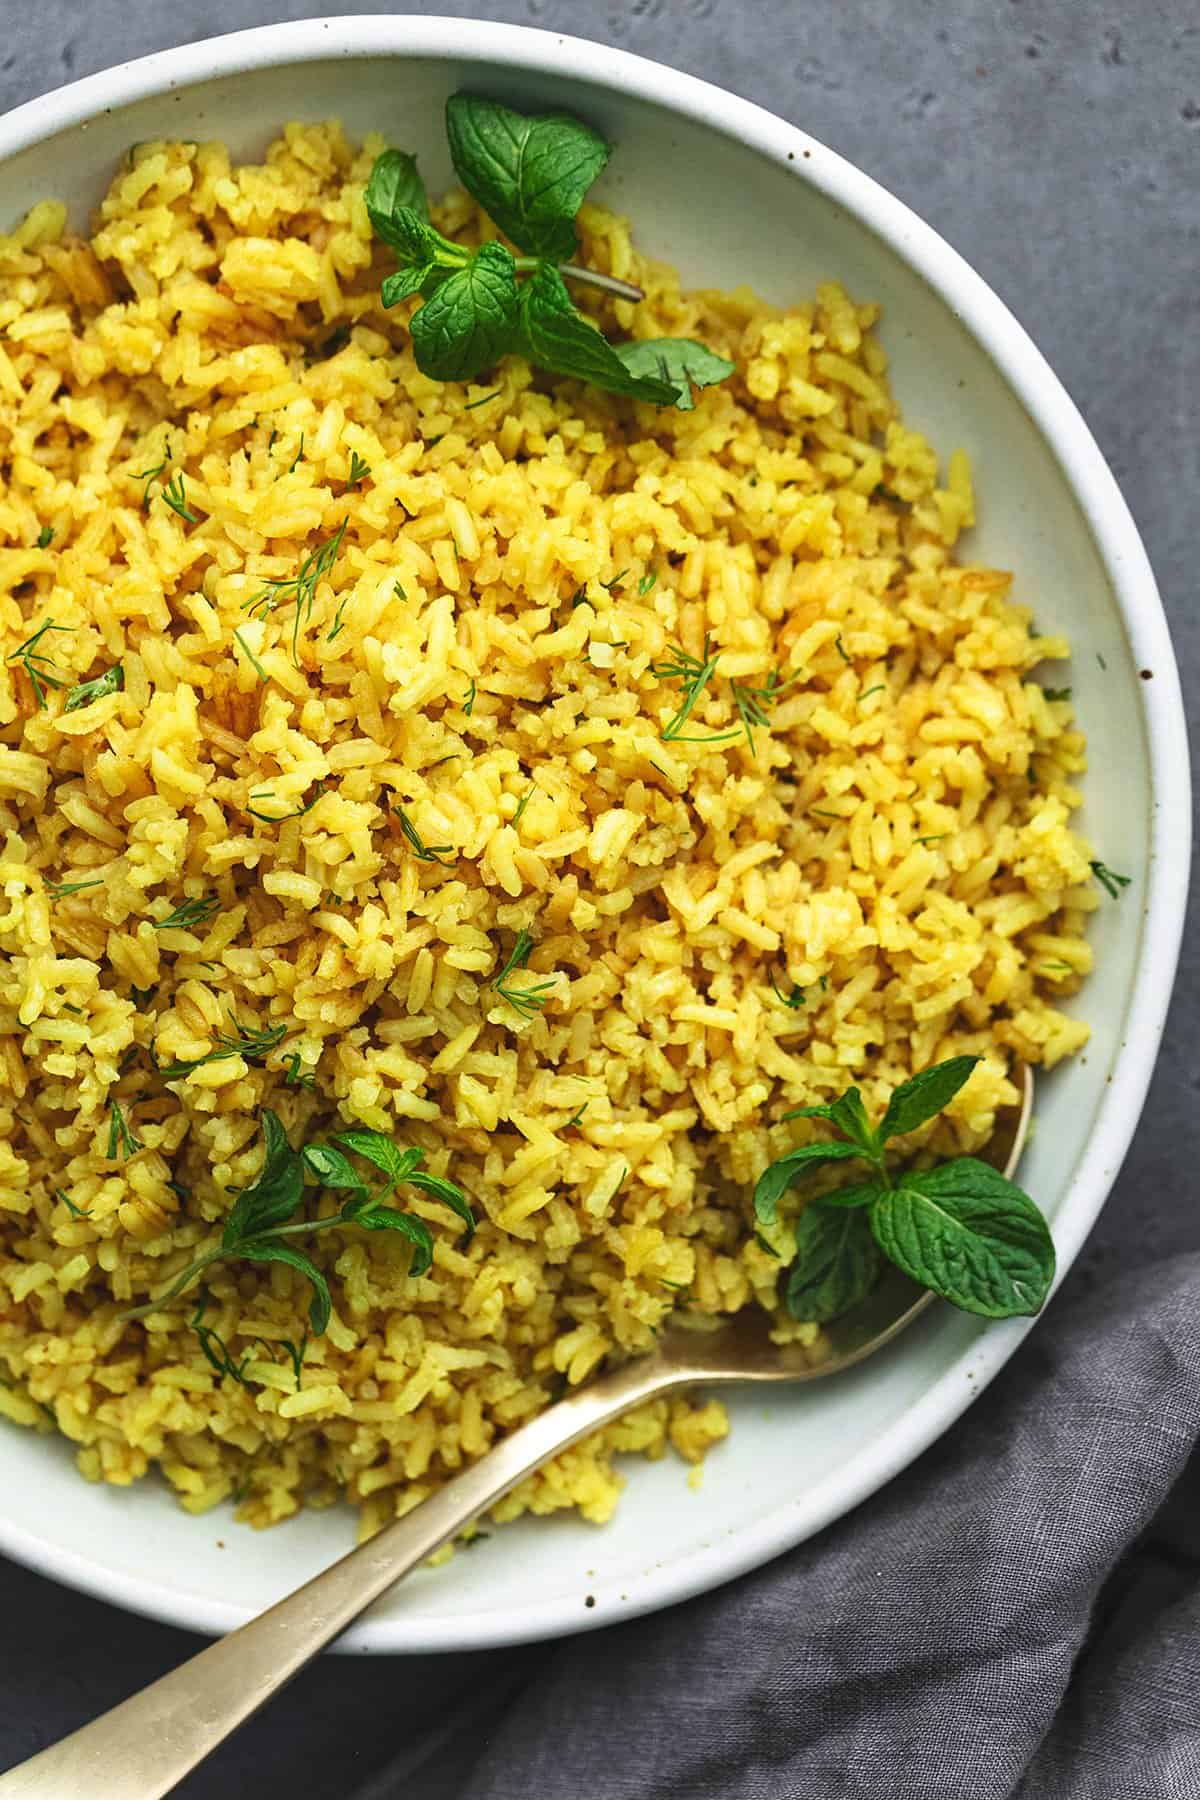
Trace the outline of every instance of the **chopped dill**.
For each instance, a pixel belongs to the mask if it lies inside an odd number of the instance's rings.
[[[196,1059],[175,1061],[159,1070],[162,1080],[181,1080],[197,1068],[240,1055],[248,1063],[262,1063],[271,1050],[275,1049],[289,1033],[285,1023],[260,1029],[244,1026],[232,1016],[233,1033],[218,1033],[215,1049]]]
[[[474,410],[486,404],[490,401],[500,397],[502,390],[496,390],[491,393],[485,395],[478,399],[464,405],[463,410]]]
[[[293,1051],[282,1059],[286,1069],[284,1085],[300,1087],[311,1091],[315,1086],[315,1072],[302,1070],[301,1057],[299,1051]]]
[[[522,1018],[530,1019],[544,1007],[554,986],[553,979],[520,987],[513,986],[508,978],[515,972],[526,968],[534,943],[533,935],[523,926],[518,933],[512,950],[503,967],[492,983],[495,990]]]
[[[408,597],[407,592],[402,583],[397,578],[393,584],[393,590],[397,597],[402,601],[407,602]]]
[[[585,1101],[570,1118],[565,1123],[562,1129],[569,1129],[580,1125],[591,1101]]]
[[[106,1154],[108,1160],[116,1160],[119,1153],[121,1160],[127,1160],[129,1156],[142,1149],[143,1145],[131,1129],[120,1103],[114,1099],[110,1103],[110,1123]]]
[[[327,636],[326,642],[333,642],[344,628],[344,611],[349,599],[349,595],[343,595],[338,604],[330,630]]]
[[[198,523],[198,517],[187,504],[185,477],[181,471],[160,489],[160,496],[168,507],[187,523]]]
[[[46,881],[45,886],[47,892],[52,898],[57,899],[69,896],[85,890],[94,888],[104,885],[102,877],[74,882],[57,883]]]
[[[333,535],[305,556],[294,576],[268,579],[261,591],[242,606],[253,616],[267,616],[279,603],[295,602],[292,636],[292,661],[299,667],[298,644],[300,630],[311,616],[318,583],[330,573],[339,554],[349,519],[344,519]]]
[[[54,529],[48,525],[43,525],[38,534],[35,547],[42,550],[49,548],[54,539]]]
[[[874,685],[858,695],[861,702],[876,692],[885,691],[886,684],[881,682]]]
[[[185,899],[161,920],[151,921],[154,930],[178,929],[191,931],[195,926],[206,922],[220,907],[220,900],[215,894],[192,899]]]
[[[640,578],[637,588],[638,595],[643,597],[649,593],[655,585],[657,580],[657,571],[649,571]]]
[[[55,1195],[68,1209],[73,1218],[87,1218],[91,1216],[89,1208],[82,1208],[75,1204],[62,1188],[55,1188]]]
[[[740,728],[716,733],[684,735],[683,730],[716,669],[720,654],[712,652],[710,639],[705,638],[703,659],[697,659],[677,646],[670,649],[669,659],[650,664],[650,673],[658,680],[680,682],[683,696],[680,707],[660,733],[664,741],[712,743],[728,741],[739,734]]]
[[[806,991],[793,981],[790,993],[786,995],[780,990],[772,976],[770,980],[770,986],[777,999],[787,1008],[794,1011],[806,1004]]]
[[[913,843],[923,845],[938,842],[943,840],[950,835],[947,831],[941,833],[927,834],[914,838]]]
[[[1048,701],[1057,702],[1071,701],[1072,695],[1072,688],[1068,686],[1064,688],[1045,688],[1045,696]]]
[[[630,572],[628,568],[624,568],[608,581],[601,581],[600,586],[611,594],[620,592],[620,584]]]
[[[844,663],[849,664],[852,659],[846,651],[843,644],[840,634],[834,641],[834,646],[838,654]]]
[[[403,808],[397,806],[393,809],[398,820],[400,828],[414,855],[420,861],[435,862],[445,867],[452,867],[456,858],[453,845],[426,846]]]
[[[10,664],[17,662],[22,666],[32,685],[39,711],[44,708],[47,689],[59,690],[67,684],[52,672],[52,659],[36,647],[48,633],[53,632],[70,635],[69,628],[55,624],[52,619],[48,619],[9,655],[7,660]]]
[[[371,474],[371,466],[352,449],[350,460],[349,473],[346,484],[347,492],[361,487],[365,478]]]
[[[208,1290],[201,1290],[196,1311],[188,1321],[188,1326],[196,1335],[201,1351],[210,1365],[222,1379],[227,1375],[242,1386],[248,1386],[244,1371],[253,1357],[253,1346],[245,1353],[240,1362],[236,1362],[224,1341],[216,1330],[203,1324],[203,1317],[209,1302]]]
[[[511,822],[514,827],[518,825],[535,790],[536,784],[531,783],[529,787],[519,801]]]
[[[1112,899],[1119,899],[1122,890],[1131,884],[1131,878],[1109,869],[1102,861],[1092,860],[1089,865],[1095,877]]]
[[[266,684],[271,678],[262,663],[250,647],[239,628],[234,628],[233,635],[254,669],[261,683]]]
[[[777,670],[772,670],[764,686],[756,689],[735,679],[731,684],[734,702],[744,729],[751,754],[757,753],[752,732],[755,726],[768,730],[770,722],[767,711],[798,678],[794,676],[785,682],[781,681]]]
[[[465,716],[471,716],[477,693],[476,681],[473,677],[469,683],[468,693],[462,705],[462,710]]]
[[[304,433],[302,432],[299,439],[299,446],[295,456],[287,471],[289,474],[293,473],[304,458]]]
[[[139,473],[136,478],[144,482],[141,504],[143,512],[149,509],[150,498],[150,484],[167,466],[170,459],[169,453],[157,464]]]

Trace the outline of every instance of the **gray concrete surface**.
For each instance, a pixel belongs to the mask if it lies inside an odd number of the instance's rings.
[[[1200,16],[1193,0],[837,0],[604,0],[518,0],[469,8],[473,15],[577,33],[673,63],[734,90],[799,123],[902,196],[964,253],[1024,321],[1080,405],[1131,501],[1164,592],[1194,724],[1200,687],[1200,623],[1194,590],[1200,559],[1200,350],[1196,294],[1200,247]],[[455,1795],[456,1744],[481,1729],[541,1648],[499,1658],[323,1663],[180,1791],[192,1800],[245,1795],[383,1799],[370,1776],[399,1743],[445,1737],[444,1777],[411,1800]],[[0,1768],[163,1672],[197,1644],[185,1634],[135,1620],[0,1563]],[[1188,937],[1171,1022],[1144,1119],[1122,1177],[1071,1282],[1094,1285],[1110,1268],[1200,1246],[1200,1209],[1191,1183],[1200,1161],[1200,1063],[1196,1051],[1200,951]],[[270,4],[249,0],[40,0],[36,7],[5,0],[0,45],[0,111],[123,58],[273,19],[397,10],[383,5]],[[407,8],[432,14],[455,10],[455,0]]]

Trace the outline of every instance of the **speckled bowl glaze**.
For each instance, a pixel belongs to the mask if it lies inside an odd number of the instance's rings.
[[[284,120],[340,117],[353,134],[376,128],[417,151],[433,188],[451,178],[440,114],[447,94],[470,85],[529,110],[559,107],[584,115],[618,146],[599,193],[631,218],[639,240],[705,286],[749,281],[776,302],[800,297],[829,275],[884,306],[883,336],[906,417],[944,450],[962,443],[975,461],[981,513],[969,553],[1017,572],[1017,594],[1076,645],[1070,680],[1093,749],[1084,827],[1107,863],[1136,876],[1119,905],[1104,905],[1095,921],[1096,970],[1076,1004],[1094,1032],[1087,1054],[1039,1083],[1037,1129],[1022,1175],[1052,1217],[1062,1277],[1092,1227],[1126,1151],[1143,1103],[1174,978],[1189,866],[1189,763],[1177,674],[1153,574],[1124,500],[1077,410],[1023,329],[965,262],[897,199],[798,129],[712,86],[623,52],[519,27],[450,19],[383,17],[279,24],[149,57],[68,86],[0,120],[0,227],[41,197],[62,196],[82,224],[131,142],[163,136],[226,139],[237,154],[256,153]],[[503,1645],[609,1623],[694,1595],[771,1558],[843,1514],[911,1461],[975,1399],[1032,1327],[1028,1321],[986,1327],[941,1306],[883,1355],[827,1384],[733,1402],[734,1428],[693,1492],[679,1463],[633,1464],[617,1520],[600,1530],[570,1518],[519,1522],[444,1568],[413,1576],[342,1641],[346,1649],[405,1652]],[[349,1511],[315,1512],[261,1535],[220,1514],[190,1518],[153,1480],[131,1491],[84,1485],[67,1446],[4,1427],[0,1432],[0,1549],[59,1580],[178,1625],[216,1633],[238,1624],[328,1563],[352,1541]]]

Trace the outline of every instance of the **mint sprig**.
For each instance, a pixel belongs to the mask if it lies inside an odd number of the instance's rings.
[[[374,231],[395,253],[399,267],[381,284],[385,307],[420,294],[423,302],[412,315],[411,330],[415,360],[421,372],[437,380],[467,381],[508,354],[524,354],[535,366],[629,398],[685,410],[694,406],[693,390],[727,379],[735,366],[700,343],[684,339],[641,340],[614,346],[578,311],[564,279],[586,282],[637,300],[641,292],[609,275],[570,264],[577,243],[575,222],[581,203],[608,159],[608,146],[588,125],[564,115],[524,116],[485,98],[459,93],[447,102],[446,124],[454,167],[464,186],[523,256],[492,240],[473,251],[446,238],[430,224],[428,201],[412,155],[389,148],[374,163],[364,199]]]
[[[465,1220],[469,1239],[477,1223],[466,1196],[454,1183],[423,1171],[424,1152],[416,1148],[399,1150],[385,1134],[362,1127],[338,1135],[333,1144],[313,1144],[294,1151],[278,1116],[268,1108],[263,1114],[264,1157],[257,1177],[239,1194],[225,1222],[220,1241],[185,1265],[162,1295],[121,1315],[131,1321],[158,1310],[191,1286],[203,1270],[222,1260],[286,1265],[307,1279],[312,1291],[308,1318],[313,1335],[323,1334],[332,1314],[332,1297],[323,1271],[290,1240],[330,1229],[352,1226],[370,1231],[389,1230],[403,1235],[411,1246],[409,1275],[422,1276],[432,1264],[434,1239],[426,1220],[382,1203],[401,1182],[426,1191]],[[324,1218],[296,1218],[304,1197],[306,1174],[327,1189],[349,1191],[338,1212]],[[388,1183],[375,1194],[345,1154],[347,1150],[385,1173]]]
[[[1047,1223],[1033,1200],[1003,1174],[975,1157],[958,1157],[925,1169],[906,1169],[894,1178],[886,1157],[886,1145],[935,1118],[962,1088],[980,1059],[963,1055],[929,1068],[897,1088],[878,1127],[871,1124],[859,1090],[853,1087],[830,1104],[796,1109],[786,1117],[820,1118],[840,1132],[838,1139],[801,1146],[772,1163],[758,1180],[754,1198],[756,1218],[765,1225],[776,1222],[779,1200],[789,1187],[820,1166],[856,1160],[869,1164],[870,1179],[809,1201],[796,1224],[797,1256],[789,1272],[785,1297],[789,1312],[798,1319],[825,1323],[851,1308],[872,1289],[887,1258],[915,1281],[967,1312],[994,1319],[1034,1314],[1042,1307],[1055,1274],[1055,1250]]]

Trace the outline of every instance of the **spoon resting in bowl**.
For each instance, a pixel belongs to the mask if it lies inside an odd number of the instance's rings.
[[[652,1351],[602,1373],[520,1427],[415,1509],[389,1525],[289,1596],[75,1733],[0,1777],[0,1800],[62,1800],[66,1794],[86,1794],[89,1800],[159,1800],[391,1587],[554,1455],[648,1400],[685,1388],[749,1382],[810,1382],[849,1369],[895,1339],[935,1298],[893,1267],[863,1302],[823,1327],[830,1354],[813,1363],[802,1348],[771,1343],[769,1314],[750,1307],[713,1332],[675,1327],[663,1332]],[[987,1148],[986,1159],[1012,1177],[1027,1138],[1033,1099],[1033,1072],[1023,1064],[1015,1072],[1022,1101],[1002,1123]]]

